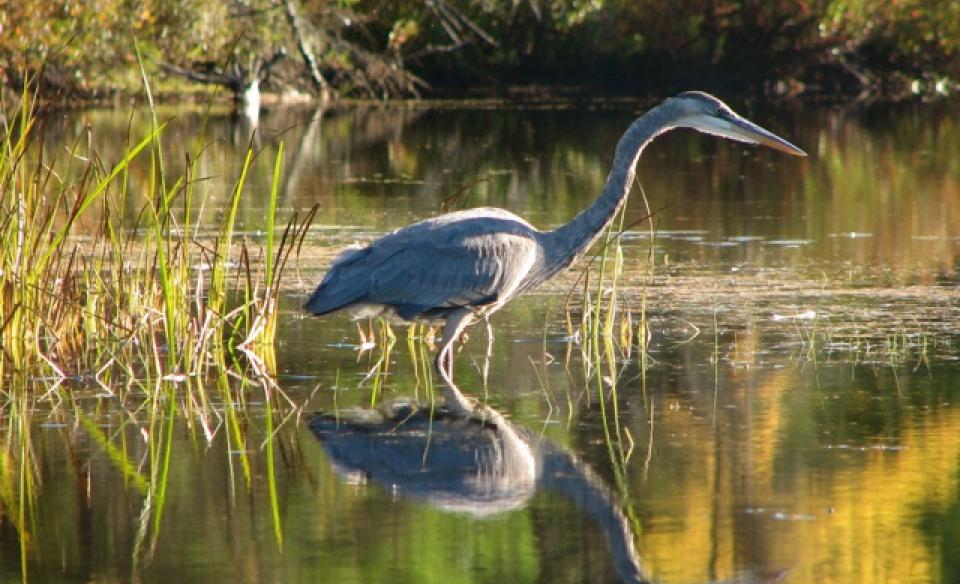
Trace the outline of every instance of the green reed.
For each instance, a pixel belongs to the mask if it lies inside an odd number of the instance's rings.
[[[37,424],[50,420],[64,423],[73,420],[72,427],[81,431],[122,480],[135,513],[132,565],[135,572],[149,564],[156,552],[167,508],[167,495],[175,460],[210,447],[211,441],[183,451],[183,432],[177,429],[192,420],[183,402],[196,392],[184,389],[184,383],[166,382],[145,401],[137,404],[128,399],[123,403],[107,395],[91,400],[91,395],[62,384],[48,389],[44,381],[14,377],[11,383],[22,386],[0,401],[0,518],[15,529],[21,546],[22,576],[26,580],[29,562],[43,560],[32,551],[41,547],[33,521],[44,482],[42,472],[43,460],[33,446],[34,437],[45,431]],[[237,459],[245,470],[239,481],[252,493],[260,483],[264,485],[278,547],[283,547],[278,472],[284,468],[275,455],[276,445],[285,443],[281,433],[297,411],[269,376],[243,379],[224,374],[219,380],[209,380],[223,395],[224,429],[221,442],[234,479],[233,465]],[[245,392],[264,395],[265,414],[262,425],[251,423],[258,418],[243,402]],[[259,457],[247,447],[259,443]],[[145,452],[137,452],[136,443],[144,444]],[[231,494],[237,480],[230,480]]]
[[[282,550],[283,544],[282,523],[279,508],[279,498],[276,477],[276,468],[274,460],[275,441],[274,436],[274,417],[273,394],[271,390],[272,380],[264,377],[261,382],[265,398],[264,402],[266,407],[264,432],[266,436],[264,449],[266,453],[266,469],[270,507],[275,539],[277,543],[278,548]]]
[[[59,377],[90,377],[105,385],[117,378],[115,373],[134,374],[146,391],[160,379],[179,380],[189,376],[203,376],[227,354],[236,363],[237,348],[271,344],[276,337],[277,301],[283,268],[313,215],[300,222],[295,214],[274,251],[278,192],[282,167],[283,146],[277,149],[267,222],[267,250],[259,252],[260,262],[253,261],[248,241],[236,244],[235,217],[256,152],[249,148],[240,174],[231,193],[223,223],[211,242],[192,227],[196,205],[191,161],[178,179],[165,181],[160,154],[164,123],[157,123],[147,135],[131,143],[118,163],[109,168],[102,167],[96,154],[74,143],[65,160],[50,156],[41,141],[29,93],[23,93],[15,122],[4,128],[0,148],[0,233],[5,243],[0,253],[0,376],[52,374]],[[139,167],[135,189],[131,164],[145,153],[151,153],[145,180]],[[134,200],[146,200],[132,229],[121,211],[135,205]],[[233,268],[239,252],[243,274]],[[72,168],[78,159],[86,161],[81,168]]]
[[[627,299],[620,294],[625,260],[619,237],[625,232],[625,209],[621,209],[619,219],[610,225],[605,235],[600,252],[586,266],[581,275],[582,286],[579,304],[573,301],[571,291],[566,304],[568,335],[577,341],[582,358],[585,388],[592,388],[586,395],[594,393],[602,423],[604,438],[616,486],[625,503],[626,511],[638,532],[640,526],[632,507],[626,469],[635,447],[635,442],[628,428],[622,424],[619,408],[618,386],[624,369],[632,356],[635,342],[640,372],[640,381],[644,399],[649,409],[650,447],[652,447],[653,401],[646,393],[647,372],[651,362],[648,352],[649,337],[647,291],[655,265],[655,228],[649,203],[641,185],[640,190],[646,213],[644,217],[626,228],[632,227],[645,220],[649,225],[650,244],[640,281],[629,283],[640,290],[638,321],[634,323],[634,314]],[[579,309],[579,325],[575,327],[573,315]]]
[[[0,513],[0,517],[6,518],[12,525],[19,538],[19,557],[22,567],[21,578],[23,582],[27,581],[28,573],[26,568],[28,552],[34,538],[32,526],[39,476],[39,470],[34,459],[30,428],[32,417],[32,405],[26,396],[22,396],[7,403],[4,408],[0,408],[0,413],[7,415],[11,421],[6,427],[0,440]]]
[[[390,373],[390,367],[392,360],[392,350],[397,341],[396,336],[388,322],[381,317],[378,321],[378,326],[370,328],[370,340],[364,341],[360,351],[365,353],[368,349],[365,345],[370,344],[379,348],[376,360],[369,368],[366,374],[359,384],[361,386],[370,381],[370,405],[375,406],[384,388],[384,381]]]

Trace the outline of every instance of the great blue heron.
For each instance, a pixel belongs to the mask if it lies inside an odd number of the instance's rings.
[[[658,135],[675,128],[689,128],[732,140],[764,145],[795,156],[806,156],[802,150],[736,114],[719,99],[703,92],[686,92],[669,99],[637,118],[622,136],[616,148],[613,166],[601,194],[590,206],[565,225],[551,231],[540,231],[512,212],[496,208],[478,208],[445,214],[404,227],[384,236],[365,247],[348,248],[333,260],[331,267],[304,307],[316,316],[347,308],[358,318],[382,315],[404,321],[443,321],[444,327],[436,364],[444,383],[453,387],[453,342],[477,317],[486,318],[514,298],[561,272],[584,254],[613,219],[629,195],[637,162],[644,147]]]

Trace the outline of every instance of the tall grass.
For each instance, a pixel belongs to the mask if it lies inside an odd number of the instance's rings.
[[[190,165],[178,179],[165,181],[159,155],[164,124],[159,123],[146,135],[132,140],[118,163],[104,168],[95,152],[74,143],[66,160],[50,157],[41,140],[30,94],[24,91],[13,122],[4,127],[0,148],[0,235],[5,243],[0,251],[0,378],[11,374],[93,380],[109,393],[118,390],[117,380],[122,377],[150,393],[158,381],[208,377],[211,367],[240,364],[242,353],[258,346],[269,346],[276,337],[277,299],[283,267],[311,217],[301,222],[294,215],[274,251],[277,193],[282,166],[283,148],[278,149],[268,215],[267,251],[252,252],[247,241],[236,243],[235,214],[255,152],[249,149],[228,203],[225,220],[212,240],[204,240],[193,226],[197,197]],[[131,164],[150,153],[149,172],[138,193],[131,192]],[[120,210],[131,208],[132,200],[145,200],[133,230]],[[69,168],[80,160],[82,168]]]
[[[31,527],[36,500],[39,471],[32,455],[33,447],[31,439],[30,427],[32,419],[32,409],[28,400],[21,396],[9,401],[6,413],[11,421],[4,429],[0,438],[0,513],[0,517],[5,517],[14,528],[19,537],[19,558],[23,569],[21,574],[22,580],[26,582],[28,574],[26,570],[28,549],[31,544]]]

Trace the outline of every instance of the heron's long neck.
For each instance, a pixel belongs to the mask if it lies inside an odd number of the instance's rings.
[[[635,174],[636,165],[643,148],[655,137],[671,128],[671,114],[663,103],[634,121],[621,138],[616,148],[613,165],[601,195],[588,207],[567,224],[545,234],[547,240],[545,264],[551,275],[567,267],[583,255],[612,221],[627,199]]]
[[[623,581],[636,584],[649,582],[649,576],[635,545],[636,535],[628,517],[621,508],[622,504],[616,495],[591,468],[569,453],[548,445],[544,449],[541,486],[564,496],[594,519],[606,537],[615,568]]]

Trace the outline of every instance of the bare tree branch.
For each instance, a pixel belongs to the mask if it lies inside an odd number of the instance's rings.
[[[440,21],[441,25],[457,46],[465,44],[460,33],[467,28],[487,43],[493,46],[498,46],[496,39],[457,8],[445,0],[424,0],[424,4],[431,9]]]
[[[179,76],[198,83],[225,86],[237,94],[242,92],[255,81],[259,82],[264,80],[269,74],[270,69],[286,56],[286,50],[282,47],[277,50],[266,60],[259,55],[255,57],[250,67],[243,66],[236,59],[227,67],[221,68],[215,67],[208,71],[199,71],[164,62],[157,63],[159,67],[168,73]]]
[[[240,89],[240,86],[232,75],[227,75],[219,71],[209,73],[205,73],[185,68],[165,62],[158,62],[160,68],[167,72],[187,79],[198,83],[220,85],[228,87],[234,90]]]

